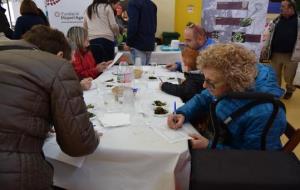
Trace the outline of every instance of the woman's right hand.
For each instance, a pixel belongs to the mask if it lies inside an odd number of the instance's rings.
[[[96,67],[97,69],[101,74],[107,67],[107,66],[106,62],[102,62],[98,64],[97,65]]]
[[[181,114],[172,114],[168,116],[167,121],[168,127],[172,129],[177,129],[182,127],[185,119],[185,116]]]

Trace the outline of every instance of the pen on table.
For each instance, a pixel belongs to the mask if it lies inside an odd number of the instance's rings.
[[[163,80],[159,77],[158,77],[161,82],[163,83]]]

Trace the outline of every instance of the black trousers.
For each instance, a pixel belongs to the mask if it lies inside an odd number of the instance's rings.
[[[100,62],[112,60],[114,59],[114,50],[115,44],[114,42],[104,38],[98,38],[90,40],[90,48],[97,64],[102,63]]]

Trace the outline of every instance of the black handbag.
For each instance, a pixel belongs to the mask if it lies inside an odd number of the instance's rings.
[[[242,190],[279,190],[300,189],[300,163],[296,156],[292,153],[288,153],[281,151],[262,151],[265,150],[266,135],[272,124],[280,107],[285,107],[282,103],[269,94],[259,93],[231,93],[219,99],[216,103],[211,105],[210,113],[211,115],[211,124],[215,129],[215,133],[212,145],[212,149],[202,150],[196,150],[190,149],[191,159],[190,190],[210,190],[229,189],[233,190],[237,189]],[[230,122],[252,107],[263,103],[272,103],[274,108],[272,113],[262,134],[261,141],[261,150],[218,150],[214,149],[218,140],[220,126],[226,126]],[[218,102],[225,97],[227,98],[244,99],[253,100],[229,116],[222,125],[220,123],[217,119],[215,113],[215,109]]]

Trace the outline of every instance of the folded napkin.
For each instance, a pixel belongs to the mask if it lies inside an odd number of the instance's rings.
[[[115,127],[127,125],[130,125],[130,115],[125,113],[105,113],[105,114],[101,116],[98,118],[103,126],[104,127]]]

